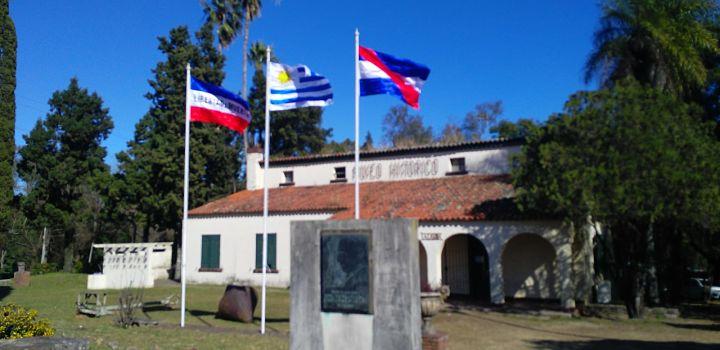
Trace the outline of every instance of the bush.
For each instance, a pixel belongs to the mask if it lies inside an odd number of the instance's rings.
[[[51,327],[47,320],[37,318],[38,311],[31,309],[27,309],[15,304],[0,305],[0,339],[15,339],[32,337],[37,336],[53,336],[56,330]]]
[[[53,263],[42,263],[38,264],[33,264],[31,269],[31,273],[34,275],[40,275],[58,271],[58,267],[57,264]]]

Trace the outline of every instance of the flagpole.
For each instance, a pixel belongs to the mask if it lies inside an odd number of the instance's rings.
[[[357,221],[360,217],[360,203],[359,199],[360,183],[359,154],[359,94],[360,96],[359,87],[359,32],[356,27],[355,34],[355,148],[354,152],[355,164],[354,170],[355,184],[355,218]]]
[[[263,229],[262,262],[262,288],[261,311],[261,334],[265,334],[266,308],[266,293],[267,271],[267,242],[268,220],[268,186],[267,182],[269,162],[270,115],[269,106],[270,93],[269,84],[269,68],[271,53],[271,47],[267,45],[266,56],[266,81],[265,104],[265,119],[264,154],[263,189]]]
[[[186,64],[186,101],[185,120],[185,138],[184,161],[184,175],[183,198],[183,213],[181,247],[181,313],[180,326],[185,327],[186,295],[186,264],[187,256],[186,252],[188,207],[189,170],[189,157],[190,135],[190,94],[191,68],[189,63]]]

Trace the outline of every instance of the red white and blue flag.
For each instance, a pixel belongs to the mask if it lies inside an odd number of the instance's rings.
[[[419,109],[419,99],[422,87],[429,75],[430,69],[424,65],[405,59],[399,58],[361,46],[359,46],[360,95],[365,96],[379,94],[388,94],[397,96],[413,108]]]
[[[212,85],[191,77],[191,84],[189,93],[190,113],[190,120],[196,122],[212,123],[221,125],[238,132],[243,132],[251,122],[251,115],[248,103],[240,97],[235,94],[220,87]]]

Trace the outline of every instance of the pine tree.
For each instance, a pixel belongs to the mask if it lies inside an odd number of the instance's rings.
[[[171,30],[169,36],[160,38],[159,50],[167,57],[153,69],[154,79],[150,81],[151,91],[146,95],[152,106],[136,125],[134,139],[128,143],[128,150],[118,154],[120,177],[123,183],[116,188],[116,195],[128,202],[124,210],[133,217],[143,219],[143,241],[151,240],[151,233],[168,234],[172,237],[155,237],[164,239],[171,238],[178,244],[181,225],[184,151],[185,85],[185,66],[189,61],[194,77],[215,85],[221,85],[224,78],[224,56],[214,45],[214,37],[211,25],[206,23],[195,35],[196,43],[192,41],[187,27],[181,26]],[[238,155],[240,151],[239,136],[224,127],[208,124],[193,123],[191,127],[190,162],[190,207],[199,206],[216,197],[232,193],[237,188],[240,165]]]
[[[0,251],[4,250],[5,236],[9,230],[12,213],[13,187],[13,169],[15,146],[14,140],[15,108],[16,66],[16,59],[17,39],[14,24],[9,13],[9,0],[0,0]]]
[[[44,121],[38,121],[29,134],[24,136],[25,144],[19,151],[18,175],[28,186],[29,190],[22,202],[25,215],[38,225],[47,225],[62,235],[62,239],[56,240],[57,245],[53,246],[56,260],[62,260],[64,271],[71,271],[73,264],[78,258],[78,252],[84,249],[99,231],[98,223],[99,217],[89,212],[97,209],[88,205],[88,198],[99,199],[98,183],[109,176],[109,168],[104,161],[107,151],[101,144],[109,135],[113,125],[108,109],[104,107],[101,97],[79,86],[77,79],[73,78],[65,90],[55,92],[49,102],[50,110]],[[95,222],[89,224],[88,220]],[[88,230],[88,225],[93,229]]]

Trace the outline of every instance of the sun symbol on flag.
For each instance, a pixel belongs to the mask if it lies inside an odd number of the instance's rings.
[[[282,70],[278,75],[278,79],[280,82],[281,83],[286,83],[292,80],[290,76],[286,70]]]

